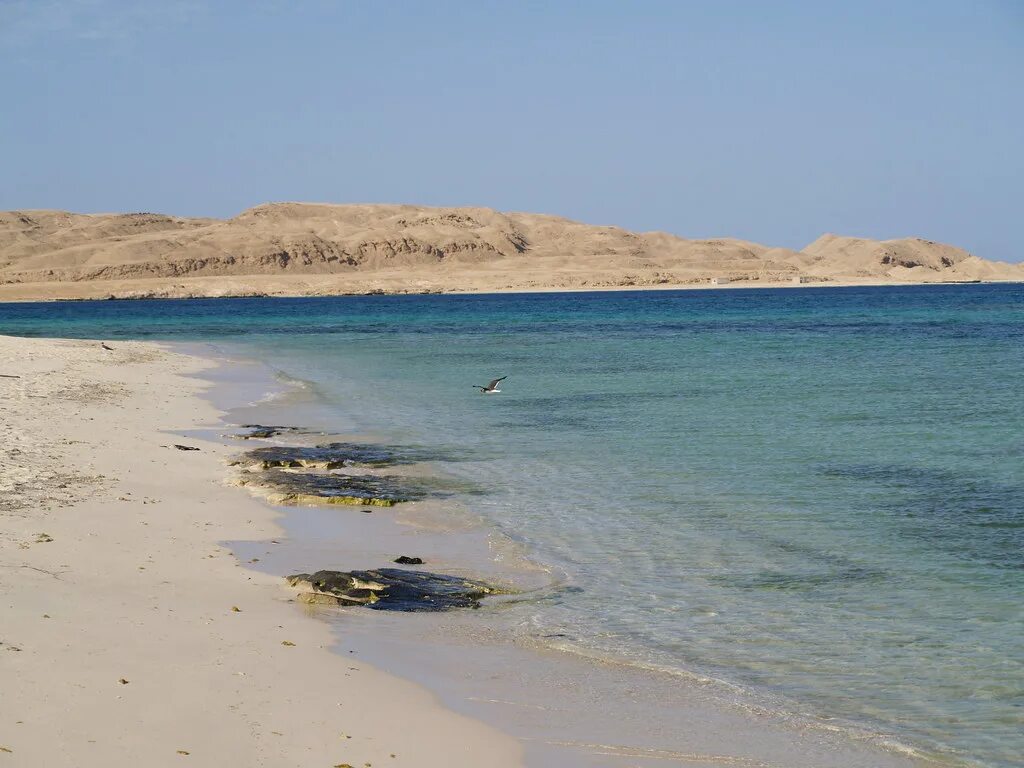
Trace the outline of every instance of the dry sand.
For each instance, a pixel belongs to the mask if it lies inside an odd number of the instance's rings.
[[[97,342],[0,338],[0,373],[21,377],[0,379],[0,607],[0,766],[79,768],[122,766],[460,766],[519,766],[521,748],[513,739],[443,708],[421,688],[370,668],[357,657],[331,654],[329,627],[303,613],[279,579],[244,569],[219,542],[236,539],[270,539],[279,534],[272,509],[223,484],[225,447],[187,440],[168,431],[217,424],[218,413],[197,395],[204,385],[189,376],[205,363],[143,343],[117,342],[108,353]],[[196,453],[174,450],[174,442],[198,445]]]
[[[799,252],[731,238],[688,239],[661,232],[638,233],[611,226],[594,226],[548,215],[499,212],[483,208],[433,208],[403,205],[344,205],[280,203],[257,206],[227,220],[185,218],[152,213],[90,214],[32,210],[0,212],[0,301],[73,299],[262,295],[294,296],[376,292],[399,293],[706,287],[716,278],[739,286],[824,285],[991,281],[1024,281],[1024,265],[987,261],[956,247],[917,238],[880,241],[825,234]]]

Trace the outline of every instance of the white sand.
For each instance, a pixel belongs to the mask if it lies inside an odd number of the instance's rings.
[[[204,385],[188,376],[204,363],[142,343],[115,342],[107,353],[96,342],[0,338],[0,373],[21,376],[0,380],[0,767],[223,766],[519,766],[521,749],[514,739],[444,709],[423,689],[370,668],[357,657],[331,654],[329,627],[304,614],[279,579],[245,569],[217,542],[278,536],[271,509],[224,484],[223,447],[177,437],[167,431],[217,424],[217,411],[196,395]],[[173,443],[197,444],[199,452],[175,451]]]

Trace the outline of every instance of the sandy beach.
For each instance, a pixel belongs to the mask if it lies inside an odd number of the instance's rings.
[[[269,539],[279,534],[273,509],[224,484],[224,446],[177,437],[176,431],[217,424],[218,412],[198,396],[206,385],[193,375],[209,364],[146,343],[116,342],[108,352],[98,342],[1,338],[0,345],[0,414],[4,456],[0,487],[0,691],[0,765],[82,768],[117,765],[401,766],[463,765],[519,766],[521,749],[514,739],[443,708],[422,688],[374,670],[356,656],[332,655],[329,627],[305,615],[279,579],[243,568],[220,542],[233,539]],[[175,443],[197,446],[199,451],[177,451]]]

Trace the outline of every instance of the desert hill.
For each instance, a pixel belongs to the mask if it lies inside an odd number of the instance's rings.
[[[151,213],[82,214],[45,210],[0,212],[0,300],[160,296],[273,295],[312,295],[342,293],[523,290],[697,285],[712,282],[760,285],[800,282],[928,282],[1024,279],[1024,266],[986,261],[955,247],[918,239],[877,241],[826,234],[799,252],[730,238],[688,239],[661,232],[636,233],[612,226],[593,226],[550,215],[499,212],[484,208],[435,208],[401,205],[344,205],[279,203],[256,206],[230,219],[185,218]]]

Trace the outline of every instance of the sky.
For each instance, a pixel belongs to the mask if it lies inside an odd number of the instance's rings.
[[[58,208],[82,212],[135,211],[226,217],[268,201],[375,202],[476,206],[556,214],[591,223],[699,237],[730,236],[799,249],[825,232],[884,239],[911,235],[954,244],[989,259],[1024,261],[1024,0],[752,1],[555,1],[375,2],[303,0],[0,0],[0,209]]]

